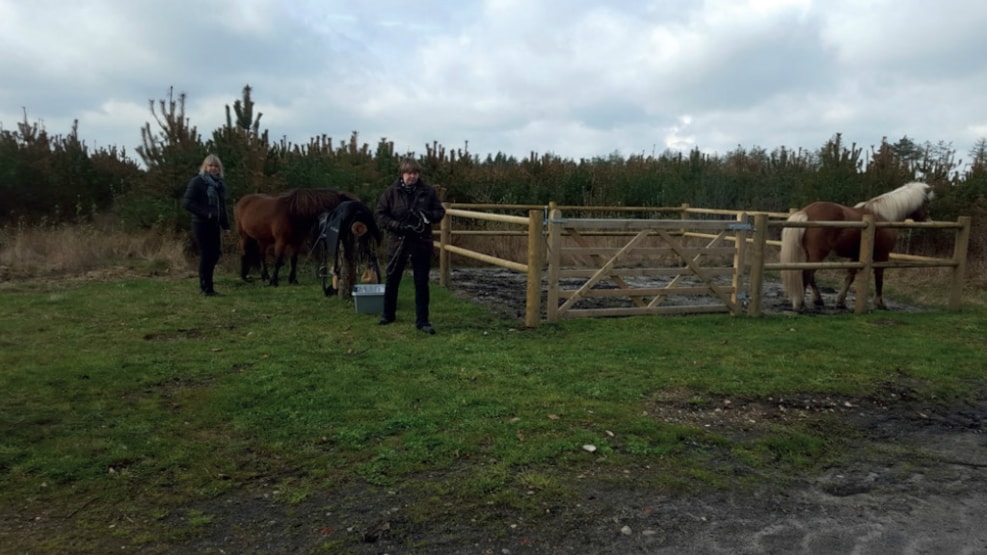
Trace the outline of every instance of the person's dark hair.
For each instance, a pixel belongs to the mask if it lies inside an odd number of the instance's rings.
[[[400,167],[400,171],[403,175],[403,173],[421,173],[421,167],[419,163],[413,158],[408,157],[402,160]]]

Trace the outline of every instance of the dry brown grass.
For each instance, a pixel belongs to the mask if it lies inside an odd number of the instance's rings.
[[[910,269],[889,270],[886,274],[886,285],[889,293],[906,296],[916,303],[924,305],[946,305],[950,291],[953,270],[946,268],[912,268]],[[987,260],[968,260],[962,294],[962,305],[966,306],[987,307]]]
[[[110,268],[118,268],[154,276],[187,271],[191,268],[189,255],[186,251],[187,238],[155,231],[128,233],[117,231],[102,231],[90,225],[77,226],[0,228],[0,280],[79,275]]]

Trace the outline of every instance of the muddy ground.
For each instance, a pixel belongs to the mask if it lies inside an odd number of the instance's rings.
[[[202,510],[225,516],[213,526],[215,533],[170,551],[174,553],[260,553],[315,552],[329,540],[336,546],[328,551],[362,554],[550,554],[561,553],[594,554],[987,554],[987,390],[976,405],[940,406],[917,400],[903,379],[874,398],[801,398],[746,402],[722,398],[702,407],[671,395],[649,411],[663,421],[686,423],[738,438],[753,435],[775,423],[788,420],[838,417],[855,430],[847,463],[788,482],[763,481],[754,488],[695,495],[660,494],[639,485],[652,469],[629,469],[614,477],[605,464],[598,471],[570,477],[579,490],[578,497],[545,506],[545,516],[534,523],[514,515],[476,515],[449,509],[450,518],[422,524],[405,517],[417,504],[428,502],[415,496],[419,484],[382,491],[369,488],[327,492],[290,507],[274,501],[272,491],[259,490],[220,500]],[[524,279],[513,272],[488,269],[482,272],[459,270],[452,275],[455,294],[483,303],[505,318],[523,319]],[[769,284],[764,311],[786,311],[789,307],[776,284]],[[891,303],[891,310],[919,309]]]
[[[525,315],[526,275],[518,272],[494,267],[478,268],[453,268],[450,277],[450,289],[459,297],[483,304],[491,311],[505,318],[523,320]],[[766,314],[773,313],[792,313],[790,300],[786,297],[779,281],[765,281],[762,288],[762,312]],[[825,303],[823,307],[811,306],[811,299],[806,294],[807,314],[834,314],[847,312],[847,308],[839,308],[834,305],[837,289],[820,281],[820,287]],[[713,294],[705,295],[671,295],[662,302],[662,306],[703,305],[723,304]],[[629,297],[596,297],[578,301],[572,308],[604,308],[633,306]],[[664,287],[668,285],[668,278],[638,277],[624,277],[629,287]],[[915,311],[923,309],[885,298],[888,309],[895,312]],[[567,290],[573,290],[581,286],[585,280],[560,280],[560,288]],[[688,278],[677,283],[677,287],[700,286],[701,282],[694,278]],[[720,277],[713,280],[718,286],[731,286],[730,277]],[[852,312],[855,297],[852,287],[845,302]],[[544,319],[546,305],[545,284],[542,286],[541,312]],[[601,289],[615,289],[613,282],[601,281],[596,288]],[[749,299],[750,293],[742,289],[740,297]],[[438,273],[433,271],[433,281],[438,281]]]

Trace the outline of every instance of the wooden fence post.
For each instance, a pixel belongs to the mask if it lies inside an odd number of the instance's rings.
[[[737,307],[741,301],[740,291],[743,286],[743,276],[746,265],[747,237],[748,232],[745,226],[748,217],[746,212],[738,212],[736,218],[738,224],[734,238],[735,245],[735,252],[733,265],[734,269],[732,281],[732,286],[731,301]],[[732,316],[737,313],[731,312]]]
[[[754,214],[754,233],[751,254],[750,284],[749,286],[751,298],[748,308],[748,316],[760,316],[763,294],[763,279],[765,259],[765,248],[767,239],[768,223],[768,215],[763,213]]]
[[[451,242],[451,217],[447,216],[440,222],[439,261],[439,285],[443,287],[448,287],[450,283],[451,265],[451,253],[445,249]],[[447,210],[449,209],[449,203],[443,203],[443,207]]]
[[[855,314],[863,314],[867,312],[867,306],[869,283],[873,274],[873,253],[876,234],[875,219],[873,215],[865,214],[862,221],[868,226],[861,230],[859,254],[859,261],[863,266],[858,272],[856,279]]]
[[[541,299],[541,289],[542,267],[544,263],[543,248],[544,239],[543,230],[544,210],[529,210],[528,233],[527,280],[525,326],[529,328],[534,328],[538,327],[541,317],[540,303]]]
[[[961,227],[957,231],[955,239],[953,260],[956,264],[953,269],[949,299],[949,309],[955,311],[960,309],[962,288],[965,278],[965,271],[971,227],[971,216],[961,216],[957,219]]]
[[[554,202],[550,204],[548,227],[548,265],[547,274],[546,317],[549,322],[554,322],[558,320],[559,295],[560,291],[559,277],[561,268],[562,226],[561,217],[562,211],[558,210]]]

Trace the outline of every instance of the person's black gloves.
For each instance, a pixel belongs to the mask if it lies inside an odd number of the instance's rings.
[[[405,234],[410,233],[422,233],[425,228],[424,222],[418,217],[414,215],[409,215],[400,226],[400,231]]]

